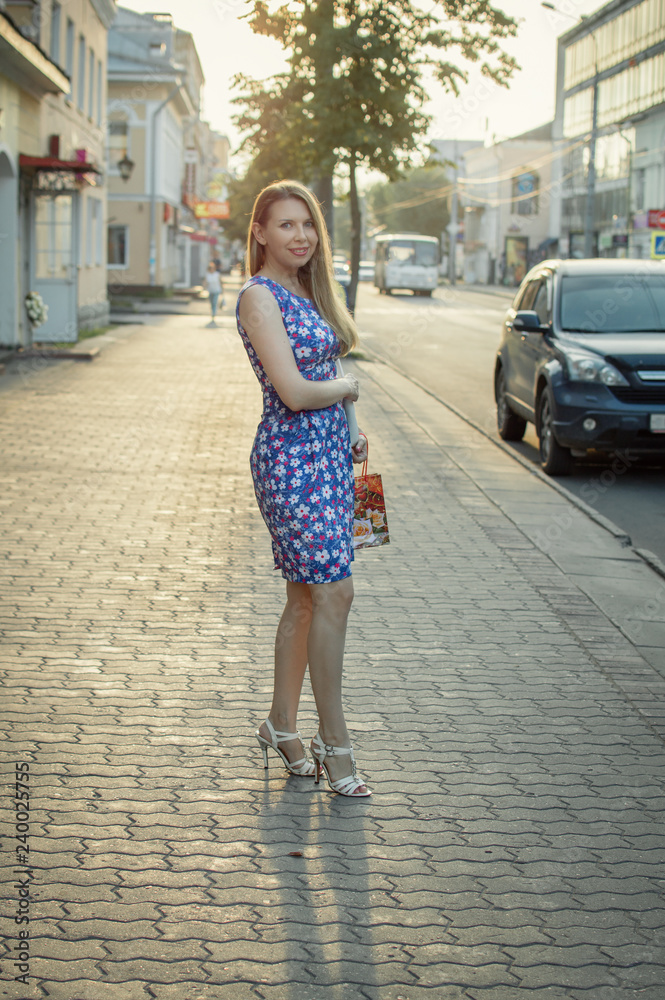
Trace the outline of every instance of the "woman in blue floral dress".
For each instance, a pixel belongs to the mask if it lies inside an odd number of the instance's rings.
[[[248,236],[247,262],[251,276],[240,292],[237,309],[238,329],[263,392],[263,412],[249,460],[258,504],[271,535],[275,564],[286,580],[286,603],[276,635],[273,701],[269,715],[256,734],[267,768],[269,747],[277,753],[291,773],[316,778],[324,771],[331,788],[344,796],[365,797],[371,793],[357,773],[342,706],[342,676],[346,624],[353,597],[351,562],[353,558],[353,462],[363,462],[367,452],[364,435],[352,449],[342,400],[359,398],[358,380],[351,374],[338,378],[335,360],[356,345],[356,328],[335,287],[330,246],[320,207],[310,191],[295,181],[270,184],[256,199]],[[310,745],[316,764],[308,759],[297,730],[296,718],[303,681],[308,666],[319,718],[319,731]]]

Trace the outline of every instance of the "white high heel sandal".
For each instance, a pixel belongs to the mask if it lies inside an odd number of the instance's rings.
[[[278,744],[291,740],[300,740],[302,746],[302,741],[299,732],[291,733],[276,731],[268,718],[265,723],[270,734],[270,742],[260,735],[258,728],[255,734],[263,755],[264,768],[268,769],[268,747],[274,750],[281,758],[288,771],[296,775],[310,777],[318,772],[318,767],[307,758],[306,751],[303,757],[292,763],[279,748]]]
[[[325,769],[326,778],[331,789],[344,796],[351,797],[368,797],[372,794],[370,789],[366,786],[364,781],[359,778],[356,771],[356,763],[352,748],[337,747],[324,743],[318,733],[312,741],[310,749],[318,764],[315,775],[315,783],[319,784],[320,768]],[[340,756],[350,754],[353,774],[344,776],[336,781],[332,781],[325,762],[326,756]],[[364,792],[358,790],[365,786]]]

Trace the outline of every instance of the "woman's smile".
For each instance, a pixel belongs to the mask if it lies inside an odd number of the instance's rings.
[[[308,206],[301,199],[292,197],[272,205],[263,224],[253,223],[253,234],[265,248],[265,258],[262,265],[262,273],[288,285],[300,268],[304,266],[315,254],[319,240],[318,233]],[[299,295],[301,288],[291,288]]]

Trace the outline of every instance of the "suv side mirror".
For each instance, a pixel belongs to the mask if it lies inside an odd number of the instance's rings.
[[[515,330],[527,332],[543,332],[547,327],[542,324],[537,312],[530,310],[518,310],[513,321],[513,326]]]

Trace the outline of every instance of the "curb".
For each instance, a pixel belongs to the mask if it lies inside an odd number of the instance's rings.
[[[655,571],[665,579],[665,564],[653,553],[648,550],[639,548],[633,548],[633,551]]]
[[[97,346],[79,348],[78,350],[75,345],[70,348],[28,348],[17,353],[12,360],[28,360],[36,358],[50,360],[67,359],[81,361],[93,361],[99,354],[101,349]]]

